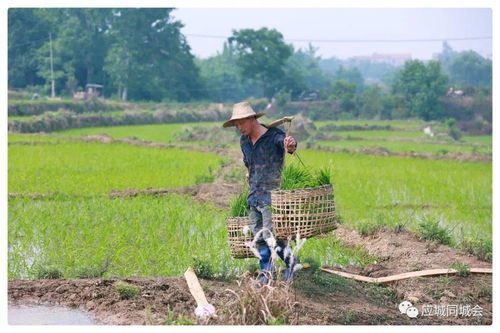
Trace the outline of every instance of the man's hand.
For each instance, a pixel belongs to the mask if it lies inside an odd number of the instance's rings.
[[[246,182],[249,183],[249,173],[246,173]]]
[[[284,145],[285,147],[288,152],[293,153],[296,149],[297,144],[294,138],[288,135],[287,135],[284,140]]]

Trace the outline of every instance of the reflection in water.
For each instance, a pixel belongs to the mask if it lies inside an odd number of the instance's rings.
[[[8,310],[8,323],[11,325],[94,325],[98,324],[91,314],[86,312],[59,306],[25,305],[9,305]]]

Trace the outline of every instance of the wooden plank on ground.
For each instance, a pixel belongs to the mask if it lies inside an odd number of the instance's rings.
[[[196,301],[198,306],[204,306],[210,304],[207,300],[204,292],[195,273],[191,267],[189,268],[188,268],[184,274],[184,276],[188,285],[190,291]]]
[[[323,271],[333,274],[352,279],[359,281],[371,283],[387,283],[402,280],[419,277],[432,276],[450,274],[455,274],[459,272],[455,269],[433,269],[404,273],[383,277],[375,278],[334,270],[323,268],[319,268]],[[476,274],[492,274],[492,268],[470,268],[469,272]]]

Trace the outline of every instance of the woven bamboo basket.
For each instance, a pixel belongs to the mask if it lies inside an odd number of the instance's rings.
[[[227,217],[227,223],[228,237],[230,249],[233,258],[237,259],[250,258],[255,257],[249,248],[249,247],[244,244],[247,242],[252,242],[253,236],[251,232],[246,236],[243,232],[243,228],[246,226],[250,227],[250,221],[249,217]]]
[[[295,238],[298,231],[301,238],[308,238],[329,232],[336,228],[336,219],[334,198],[332,185],[324,185],[319,187],[289,190],[275,190],[271,191],[271,198],[273,227],[273,231],[276,238],[283,239],[290,237]]]

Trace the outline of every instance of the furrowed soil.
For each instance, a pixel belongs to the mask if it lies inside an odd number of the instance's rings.
[[[286,323],[296,325],[490,325],[492,321],[492,274],[473,274],[462,276],[452,274],[404,280],[381,285],[354,281],[321,271],[315,265],[298,271],[286,295],[293,305],[288,311]],[[103,324],[132,325],[148,325],[193,323],[203,325],[226,325],[241,324],[241,318],[238,314],[245,290],[249,291],[248,276],[233,280],[199,279],[208,300],[217,309],[217,317],[203,320],[195,318],[196,302],[190,293],[185,279],[181,277],[146,277],[83,279],[8,280],[8,299],[10,305],[60,305],[87,311]],[[340,270],[365,276],[378,277],[413,271],[435,268],[448,268],[456,263],[466,264],[472,268],[492,268],[491,264],[454,248],[433,242],[419,240],[410,231],[379,230],[368,236],[362,236],[355,230],[341,225],[332,233],[347,246],[361,246],[371,255],[378,258],[377,262],[363,268],[355,266],[335,267]],[[188,194],[202,201],[214,202],[217,207],[226,208],[230,198],[239,193],[243,184],[236,181],[242,175],[234,175],[233,168],[241,164],[240,152],[228,150],[220,151],[210,148],[210,151],[232,157],[231,161],[224,165],[216,176],[213,184],[206,184],[180,189],[150,189],[144,190],[130,189],[108,194],[112,196],[143,195],[161,195],[169,191]],[[119,279],[139,288],[139,294],[129,299],[122,299],[114,285]],[[403,301],[410,301],[419,311],[418,318],[411,318],[399,311],[398,306]],[[95,136],[87,139],[111,142],[111,138]],[[131,139],[128,143],[150,145],[151,143]],[[434,310],[423,316],[424,307]]]

